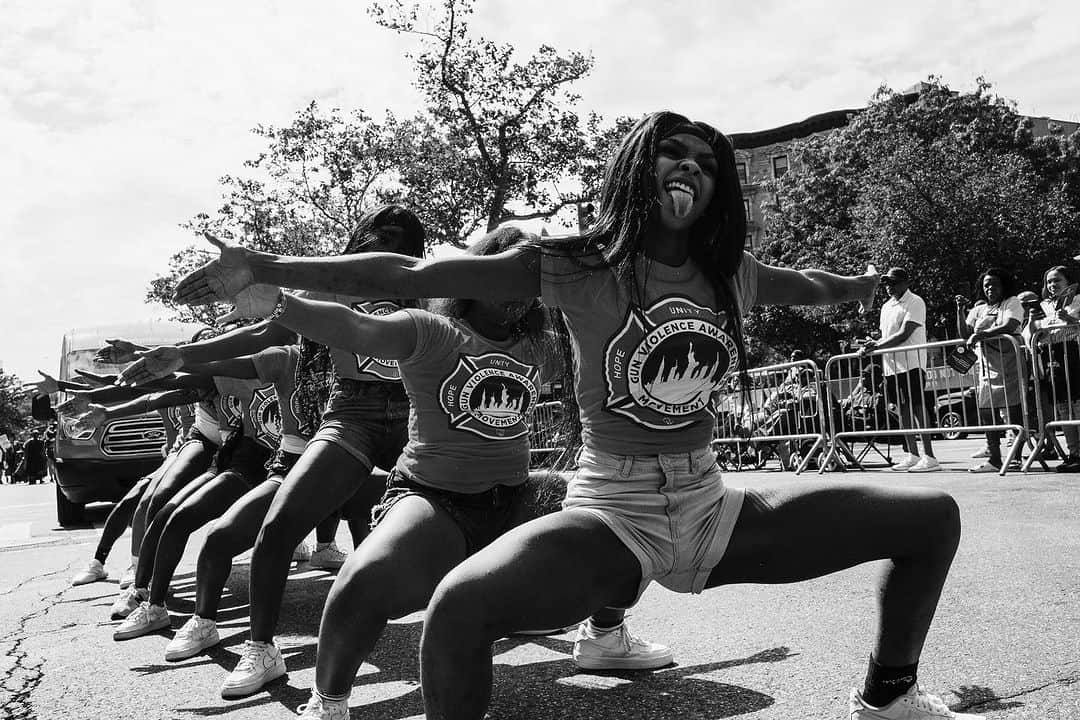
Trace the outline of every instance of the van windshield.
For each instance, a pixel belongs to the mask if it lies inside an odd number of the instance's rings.
[[[60,379],[67,380],[78,380],[75,370],[86,370],[100,374],[115,373],[120,366],[111,364],[99,363],[94,360],[96,349],[71,350],[64,356],[61,368]]]

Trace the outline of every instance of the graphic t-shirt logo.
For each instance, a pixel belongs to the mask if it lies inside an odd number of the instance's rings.
[[[170,422],[177,433],[182,432],[183,428],[183,420],[180,406],[172,406],[167,408],[166,413]]]
[[[726,313],[719,313],[684,298],[674,297],[658,301],[644,312],[631,308],[622,327],[606,345],[604,359],[604,372],[607,391],[605,409],[626,417],[645,428],[662,430],[683,428],[695,422],[694,414],[709,407],[711,394],[719,389],[729,371],[737,367],[738,351],[736,343],[725,330]]]
[[[360,373],[366,373],[387,381],[401,381],[397,360],[368,357],[356,354],[357,368]],[[384,316],[400,310],[400,306],[388,301],[365,301],[351,304],[352,309],[362,313],[377,316]]]
[[[529,432],[529,418],[538,398],[539,374],[536,366],[523,363],[503,353],[488,353],[480,356],[461,355],[453,373],[442,382],[439,397],[441,406],[448,415],[451,427],[468,431],[490,440],[503,440],[521,437]]]
[[[272,449],[276,449],[280,443],[282,432],[282,423],[280,411],[273,385],[269,385],[254,391],[249,408],[249,415],[256,435],[255,439],[262,444]]]
[[[228,429],[236,430],[242,428],[243,422],[243,410],[240,398],[232,395],[219,395],[217,403],[217,407],[219,412],[219,421],[222,425],[221,429],[223,433]]]

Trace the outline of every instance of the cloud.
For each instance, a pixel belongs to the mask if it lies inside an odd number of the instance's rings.
[[[362,2],[217,2],[9,0],[3,10],[5,41],[0,47],[0,130],[8,141],[0,171],[0,235],[4,260],[0,285],[0,359],[22,375],[56,354],[63,327],[156,312],[141,305],[146,285],[191,238],[176,226],[199,211],[212,211],[219,202],[218,176],[236,172],[260,148],[248,130],[257,123],[283,125],[310,100],[379,115],[386,108],[408,115],[421,105],[406,52],[419,49],[417,40],[375,27]],[[1021,111],[1075,120],[1080,77],[1068,71],[1080,58],[1075,37],[1077,11],[1064,2],[903,3],[781,2],[730,3],[551,0],[478,0],[470,20],[476,30],[528,54],[541,44],[594,53],[596,70],[577,86],[583,112],[594,108],[610,118],[670,107],[734,132],[765,129],[830,109],[862,106],[882,81],[901,89],[935,72],[964,90],[981,74],[995,82],[998,93],[1018,100]]]

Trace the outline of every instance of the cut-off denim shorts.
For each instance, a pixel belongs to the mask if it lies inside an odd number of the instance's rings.
[[[564,509],[588,512],[604,523],[639,560],[642,575],[635,602],[653,580],[673,591],[701,593],[710,574],[723,557],[741,509],[745,493],[742,488],[725,487],[713,451],[706,447],[692,452],[641,456],[619,455],[583,448],[578,457],[578,469],[568,486]]]
[[[330,397],[319,427],[310,442],[327,441],[339,446],[370,469],[376,466],[389,472],[394,466],[408,438],[409,401],[401,383],[375,382],[337,379],[332,388]]]

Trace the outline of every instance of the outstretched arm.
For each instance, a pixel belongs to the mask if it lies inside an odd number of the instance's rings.
[[[758,286],[757,303],[762,304],[787,305],[827,305],[848,302],[860,302],[860,311],[865,312],[872,306],[880,277],[873,265],[868,266],[866,274],[856,276],[844,276],[816,269],[809,269],[800,271],[761,264],[758,271]]]
[[[192,389],[183,389],[149,394],[112,407],[96,404],[90,404],[85,412],[75,419],[75,424],[78,429],[86,429],[99,427],[109,420],[141,414],[168,407],[191,404],[199,400],[199,391]]]
[[[389,253],[371,253],[325,258],[290,257],[260,253],[227,244],[207,234],[207,239],[221,251],[220,257],[185,277],[176,288],[176,300],[191,306],[229,300],[242,290],[256,284],[339,293],[372,298],[413,298],[454,297],[489,300],[524,299],[539,296],[540,278],[540,257],[535,249],[517,248],[492,256],[465,255],[425,260]]]
[[[382,359],[397,360],[409,357],[414,351],[417,339],[415,324],[406,312],[399,311],[385,316],[377,316],[360,313],[338,303],[323,302],[284,293],[263,284],[241,294],[248,301],[237,306],[254,315],[276,312],[274,322],[295,331],[309,339],[328,346]]]

